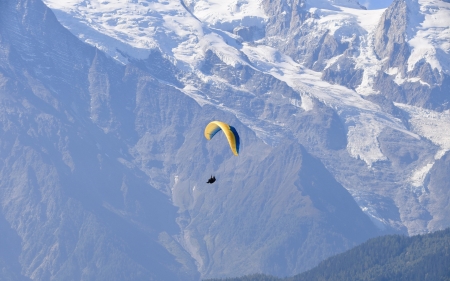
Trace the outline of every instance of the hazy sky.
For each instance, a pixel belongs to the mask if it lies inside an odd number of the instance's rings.
[[[392,2],[394,0],[359,0],[359,3],[363,5],[369,9],[379,9],[388,7]]]

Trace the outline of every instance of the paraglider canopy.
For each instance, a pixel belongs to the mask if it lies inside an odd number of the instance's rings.
[[[221,130],[222,130],[226,137],[228,141],[230,148],[234,155],[238,156],[239,152],[240,140],[239,136],[235,128],[223,122],[219,121],[211,121],[205,128],[204,135],[207,140],[211,140],[214,136],[215,134]]]

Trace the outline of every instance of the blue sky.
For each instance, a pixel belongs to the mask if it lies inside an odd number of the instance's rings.
[[[359,3],[365,6],[369,9],[379,9],[388,7],[393,1],[394,0],[359,0]]]

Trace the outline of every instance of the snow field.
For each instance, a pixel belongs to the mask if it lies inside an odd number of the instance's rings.
[[[446,73],[450,73],[450,3],[437,0],[418,0],[418,11],[411,11],[409,17],[409,39],[408,43],[412,47],[411,54],[408,60],[408,71],[412,71],[417,63],[423,59],[430,63],[431,67],[437,69]]]

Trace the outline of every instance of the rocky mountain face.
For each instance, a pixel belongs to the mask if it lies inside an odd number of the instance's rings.
[[[351,15],[345,21],[325,20],[331,15],[339,13],[345,18],[345,9],[338,12],[329,4],[308,2],[290,3],[283,1],[274,2],[270,1],[264,2],[264,9],[269,17],[266,27],[266,43],[282,51],[309,68],[322,72],[322,79],[333,84],[338,84],[353,89],[361,87],[364,75],[372,75],[373,83],[371,94],[381,94],[391,101],[409,104],[441,111],[449,109],[449,85],[448,44],[443,42],[448,39],[448,23],[444,19],[449,17],[448,4],[443,1],[419,1],[395,0],[392,4],[381,16],[375,29],[370,31],[358,21],[351,20]],[[370,45],[373,58],[372,65],[376,65],[373,75],[363,68],[360,61],[368,56],[364,49]],[[365,9],[356,2],[342,6]],[[429,42],[435,40],[435,45]]]
[[[450,10],[447,1],[396,1],[385,11],[367,11],[356,1],[262,1],[260,7],[249,1],[226,2],[200,1],[169,2],[161,1],[45,1],[55,12],[58,18],[40,0],[0,1],[0,103],[1,137],[0,226],[4,235],[0,240],[1,280],[193,280],[244,275],[258,272],[282,276],[293,275],[317,265],[321,260],[350,248],[374,236],[386,233],[423,233],[448,227],[450,134],[441,129],[450,124],[448,109],[448,52],[443,37],[435,35],[450,28],[441,22],[430,22],[431,16]],[[203,128],[212,120],[221,120],[233,125],[241,136],[240,156],[233,156],[222,134],[207,142],[203,136]],[[414,40],[432,37],[444,43],[418,49]],[[212,173],[219,179],[212,186],[205,183]],[[440,9],[428,9],[434,3]],[[424,19],[412,18],[419,13]]]
[[[325,80],[330,82],[344,85],[354,88],[361,80],[362,72],[358,70],[350,74],[346,73],[345,77],[336,78],[335,69],[337,65],[346,69],[350,70],[354,68],[354,61],[352,57],[357,50],[359,43],[359,38],[366,32],[354,22],[350,21],[344,23],[340,22],[334,29],[329,29],[326,22],[321,22],[322,12],[327,11],[326,13],[339,13],[339,10],[333,4],[341,5],[358,9],[366,9],[356,1],[333,1],[321,1],[317,2],[304,0],[299,3],[286,3],[282,1],[275,2],[271,1],[264,2],[264,8],[270,19],[266,27],[266,43],[280,50],[309,68],[318,71],[324,71],[323,76]],[[338,61],[332,65],[329,65],[329,59],[340,57]],[[289,8],[279,10],[274,7],[282,7],[285,6]],[[289,18],[289,24],[281,24]],[[342,38],[349,35],[350,33],[350,38]]]
[[[130,116],[144,119],[147,114],[144,103],[136,107],[136,98],[149,95],[149,87],[156,93],[171,93],[176,102],[183,102],[184,94],[176,99],[177,92],[167,88],[149,75],[142,72],[135,66],[121,66],[94,48],[81,42],[58,23],[52,12],[39,1],[3,1],[0,5],[0,50],[1,136],[1,248],[2,280],[164,280],[196,280],[199,276],[192,259],[178,260],[159,242],[162,236],[180,232],[175,222],[177,210],[165,196],[151,186],[143,172],[128,161],[132,158],[126,143],[139,138],[139,133],[134,129],[134,121]],[[142,131],[149,123],[141,122]]]
[[[379,91],[391,101],[410,104],[441,111],[450,109],[450,97],[449,93],[450,85],[450,74],[448,64],[448,54],[444,53],[440,48],[427,45],[426,39],[420,43],[425,46],[420,46],[415,49],[411,48],[421,36],[428,35],[432,41],[435,36],[434,32],[439,33],[448,28],[448,22],[433,27],[439,30],[427,30],[429,17],[446,17],[450,14],[448,4],[438,1],[428,3],[424,1],[394,1],[393,5],[384,13],[376,30],[374,39],[376,55],[384,62],[376,78],[375,89]],[[428,51],[437,57],[443,56],[439,63],[427,59]],[[413,58],[418,48],[428,49],[419,59]],[[441,9],[447,12],[442,14]]]

